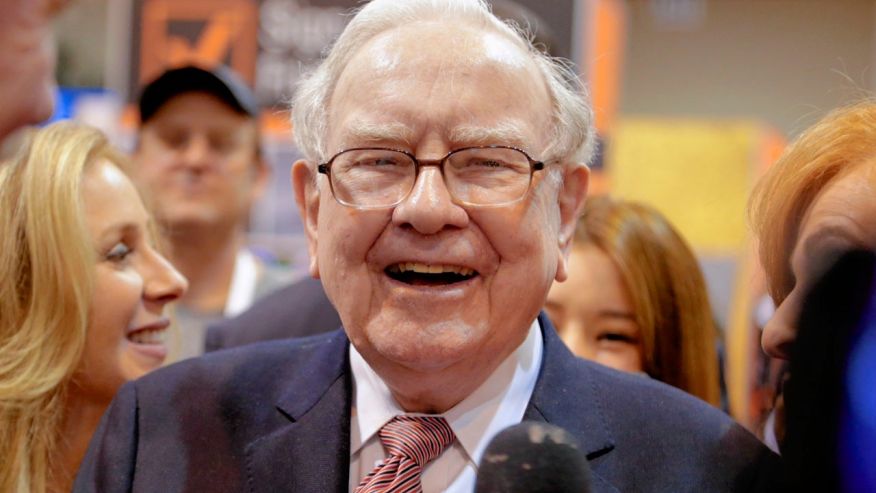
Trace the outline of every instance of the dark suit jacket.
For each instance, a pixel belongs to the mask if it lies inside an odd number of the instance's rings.
[[[309,338],[261,344],[214,353],[165,368],[124,386],[105,415],[93,439],[74,487],[75,492],[227,492],[235,491],[346,492],[348,483],[352,377],[347,358],[349,343],[342,330]],[[581,443],[592,468],[596,492],[701,492],[750,491],[771,455],[754,437],[718,410],[674,388],[640,376],[620,373],[574,357],[565,347],[544,315],[540,317],[545,344],[542,368],[524,419],[550,422],[571,432]]]
[[[220,321],[207,329],[205,348],[207,352],[270,340],[309,336],[334,330],[341,326],[340,318],[327,297],[320,281],[309,277],[291,284],[268,295],[259,300],[250,308],[236,317]]]

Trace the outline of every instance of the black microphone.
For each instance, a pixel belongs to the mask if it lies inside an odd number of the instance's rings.
[[[591,481],[590,468],[574,437],[561,428],[543,422],[523,422],[505,429],[495,436],[489,444],[480,463],[474,493],[589,493]]]

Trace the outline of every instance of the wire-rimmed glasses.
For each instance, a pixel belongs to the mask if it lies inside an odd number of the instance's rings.
[[[409,152],[395,149],[363,147],[343,150],[318,167],[318,171],[329,176],[331,190],[336,200],[343,205],[363,209],[388,208],[401,203],[414,188],[421,167],[431,165],[438,166],[451,197],[456,203],[472,206],[497,206],[508,205],[523,199],[529,190],[534,172],[544,169],[544,163],[533,159],[523,150],[509,146],[495,145],[468,147],[453,150],[440,159],[432,160],[419,160]]]

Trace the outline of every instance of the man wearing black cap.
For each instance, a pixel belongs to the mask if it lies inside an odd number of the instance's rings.
[[[263,263],[246,249],[245,230],[252,206],[265,187],[270,172],[261,157],[257,117],[258,106],[253,94],[237,76],[225,67],[209,69],[191,66],[168,70],[144,88],[139,103],[141,123],[135,157],[137,162],[136,177],[145,190],[156,218],[166,232],[171,260],[189,280],[191,289],[178,305],[177,316],[181,331],[180,359],[203,353],[204,334],[208,323],[243,312],[256,298],[277,288],[290,280],[289,272]]]

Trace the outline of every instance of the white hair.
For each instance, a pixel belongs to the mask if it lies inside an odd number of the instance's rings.
[[[491,13],[490,8],[483,0],[373,0],[359,10],[331,48],[324,60],[301,80],[292,103],[293,128],[297,144],[307,158],[314,161],[326,160],[329,153],[325,141],[328,129],[329,102],[341,73],[361,46],[381,33],[416,22],[442,20],[464,22],[489,28],[520,44],[530,55],[544,77],[552,103],[553,123],[551,142],[543,157],[545,161],[556,160],[570,165],[587,164],[592,157],[594,146],[591,109],[586,92],[568,61],[551,57],[534,47],[530,36],[517,26],[500,20]]]

